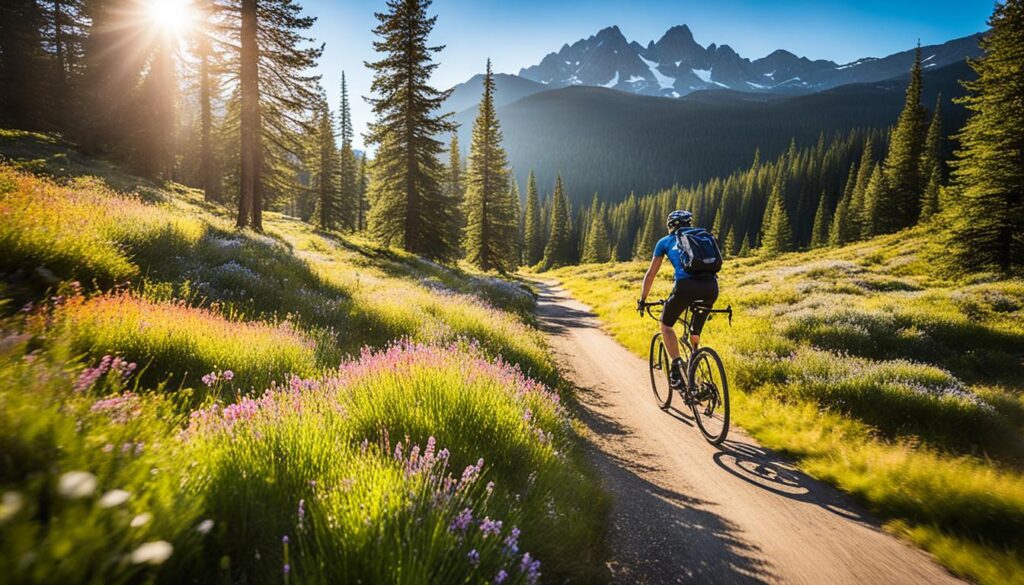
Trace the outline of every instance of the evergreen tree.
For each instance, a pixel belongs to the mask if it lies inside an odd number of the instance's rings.
[[[885,221],[881,218],[892,209],[883,206],[889,201],[888,196],[892,191],[888,188],[886,176],[882,164],[876,164],[864,193],[864,205],[862,214],[861,229],[861,237],[868,237],[884,233]]]
[[[199,15],[199,25],[195,34],[193,48],[198,64],[200,120],[200,157],[199,182],[204,192],[205,201],[220,201],[222,197],[222,180],[219,164],[215,154],[213,109],[215,100],[219,93],[219,60],[214,49],[214,7],[212,1],[206,0],[196,4]]]
[[[302,35],[314,24],[315,18],[301,16],[301,8],[292,0],[241,0],[238,63],[238,128],[240,169],[237,226],[262,230],[262,211],[271,198],[282,196],[295,187],[295,161],[301,160],[301,146],[304,137],[317,131],[302,116],[310,105],[319,103],[316,84],[320,76],[308,74],[322,53],[322,47],[310,46],[310,40]]]
[[[453,132],[449,148],[449,160],[446,172],[446,178],[444,186],[445,197],[456,213],[456,222],[461,233],[465,228],[464,203],[465,188],[463,178],[463,166],[457,132]]]
[[[552,197],[550,227],[550,234],[546,245],[542,262],[542,268],[547,269],[571,264],[571,252],[570,248],[571,228],[568,201],[560,174],[556,179],[555,189]]]
[[[338,220],[343,228],[354,231],[359,229],[359,208],[358,162],[353,147],[353,141],[354,135],[348,93],[346,74],[342,70],[338,129],[341,140],[341,147],[339,155],[338,180]]]
[[[641,260],[649,259],[657,243],[663,235],[660,218],[654,201],[650,201],[645,212],[643,225],[634,250],[634,259]]]
[[[842,245],[853,241],[860,236],[859,225],[854,226],[851,210],[851,204],[855,187],[857,173],[856,173],[855,163],[852,163],[848,174],[846,186],[834,213],[829,230],[828,243],[834,246]]]
[[[316,164],[314,168],[313,181],[314,190],[317,197],[316,214],[318,226],[322,229],[334,229],[338,224],[341,215],[340,210],[340,200],[338,190],[338,173],[339,159],[336,147],[333,120],[327,103],[326,96],[321,96],[317,114],[317,131],[315,136]]]
[[[989,21],[992,32],[980,41],[986,55],[970,64],[978,75],[976,80],[965,84],[969,94],[962,100],[970,112],[970,118],[958,137],[961,146],[954,164],[954,174],[957,196],[954,202],[954,229],[950,230],[947,244],[962,266],[989,266],[1005,273],[1024,266],[1024,131],[1024,25],[1024,0],[1007,0],[997,4]]]
[[[522,215],[522,207],[520,191],[514,173],[510,170],[508,174],[509,186],[508,191],[509,205],[512,210],[513,223],[511,236],[514,242],[513,257],[514,266],[517,268],[522,265],[522,260],[524,245],[522,225],[523,220]]]
[[[829,241],[829,232],[830,222],[829,213],[827,207],[827,195],[823,192],[820,197],[818,207],[815,215],[811,240],[811,247],[816,248],[828,245]]]
[[[600,203],[596,194],[595,194],[591,209],[591,220],[586,236],[585,244],[581,260],[584,263],[604,263],[610,260],[610,243],[607,225],[607,209]]]
[[[473,129],[466,176],[466,224],[463,244],[467,261],[485,271],[495,269],[503,273],[513,270],[519,265],[515,257],[517,223],[509,196],[509,186],[507,157],[501,145],[502,135],[494,106],[494,80],[489,59],[483,82],[484,90]]]
[[[922,80],[921,51],[918,45],[915,54],[915,59],[911,74],[911,80],[906,92],[906,101],[892,135],[887,156],[884,162],[885,188],[878,193],[872,205],[872,224],[874,233],[889,233],[909,226],[916,222],[920,213],[920,202],[927,180],[922,174],[920,166],[926,131],[927,111],[921,104]]]
[[[942,159],[943,139],[941,113],[941,95],[937,101],[928,129],[920,167],[923,175],[927,181],[921,200],[921,221],[927,220],[938,212],[940,207],[939,193],[940,194],[943,172],[943,163]]]
[[[762,240],[761,251],[765,254],[775,254],[788,252],[794,249],[792,228],[782,192],[782,184],[780,180],[773,189],[772,199],[772,210],[769,216],[768,223],[765,228]]]
[[[455,127],[447,115],[434,115],[451,92],[437,90],[428,84],[436,65],[431,58],[444,47],[428,45],[427,39],[437,19],[426,14],[432,0],[387,0],[387,13],[377,13],[378,26],[373,31],[380,39],[374,42],[375,51],[385,54],[383,58],[367,65],[374,73],[372,91],[378,96],[370,100],[377,119],[370,126],[368,136],[370,143],[378,146],[374,163],[372,206],[370,214],[370,231],[374,238],[386,245],[397,245],[409,251],[440,261],[454,261],[459,250],[457,211],[445,197],[442,182],[444,174],[440,156],[444,146],[435,138],[454,131]]]
[[[361,232],[367,230],[367,215],[369,208],[367,197],[368,195],[368,180],[367,169],[368,165],[367,156],[364,152],[360,158],[357,185],[357,214],[356,229]]]
[[[539,199],[534,172],[530,171],[527,183],[527,194],[524,226],[525,256],[525,263],[529,266],[535,265],[543,259],[544,251],[544,232]]]
[[[44,130],[50,127],[45,100],[39,99],[49,93],[42,73],[50,70],[50,64],[44,51],[41,33],[45,18],[37,0],[5,0],[0,6],[0,123],[6,126],[37,130]]]

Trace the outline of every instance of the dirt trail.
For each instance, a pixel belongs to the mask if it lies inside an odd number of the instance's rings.
[[[647,364],[606,335],[589,309],[555,284],[541,283],[538,314],[564,371],[580,388],[582,415],[593,434],[595,460],[604,483],[613,496],[610,543],[614,554],[608,567],[617,583],[805,583],[818,585],[899,583],[930,584],[960,583],[924,553],[880,530],[876,522],[836,490],[799,472],[787,461],[762,448],[740,429],[734,427],[721,450],[704,442],[688,413],[674,408],[664,413],[656,406],[650,389]]]

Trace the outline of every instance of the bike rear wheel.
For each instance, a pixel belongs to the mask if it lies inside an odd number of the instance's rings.
[[[651,386],[658,406],[663,410],[667,410],[671,403],[673,393],[668,378],[671,366],[671,361],[664,346],[661,334],[657,333],[652,338],[650,346],[649,363]]]
[[[711,444],[718,445],[724,441],[728,433],[730,421],[730,411],[728,386],[724,367],[720,358],[715,351],[707,347],[701,347],[692,356],[688,374],[690,406],[698,426],[706,440]]]

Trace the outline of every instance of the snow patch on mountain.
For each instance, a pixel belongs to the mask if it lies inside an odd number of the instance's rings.
[[[612,88],[615,86],[619,83],[619,73],[620,72],[616,71],[612,80],[605,84],[603,84],[603,87],[608,88]]]
[[[670,77],[663,74],[658,70],[658,63],[647,59],[642,56],[638,57],[646,64],[658,83],[661,89],[673,89],[675,82],[675,78]]]

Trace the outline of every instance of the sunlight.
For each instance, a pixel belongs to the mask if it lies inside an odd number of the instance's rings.
[[[148,17],[153,24],[170,34],[181,35],[191,27],[194,16],[194,10],[191,0],[150,0],[148,4]]]

